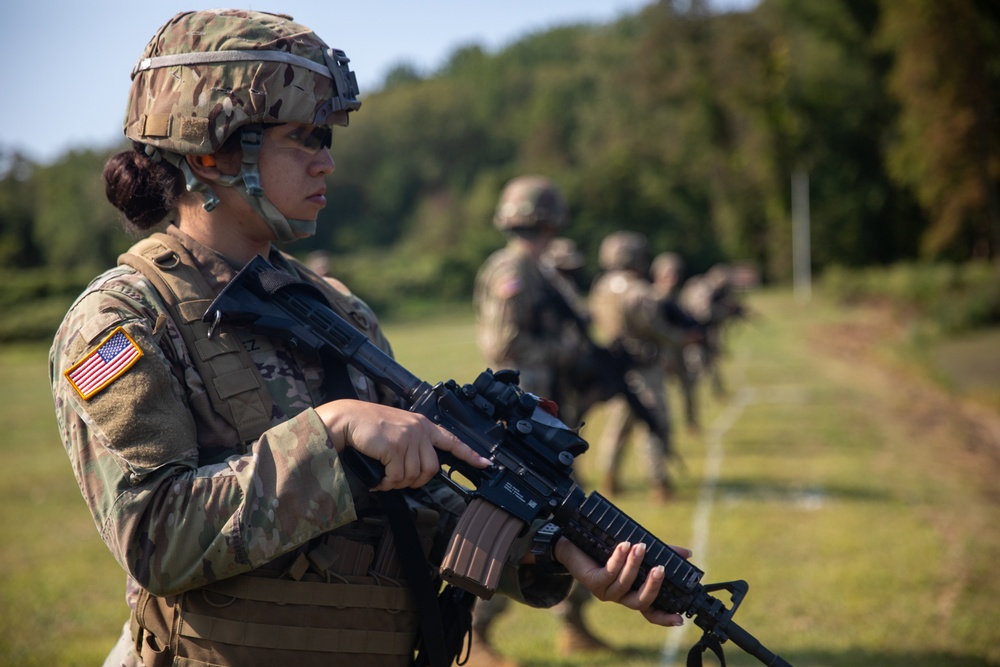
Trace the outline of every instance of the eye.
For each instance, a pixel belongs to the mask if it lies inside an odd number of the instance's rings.
[[[329,149],[332,145],[332,128],[325,126],[315,128],[301,141],[304,148],[310,151],[317,151],[323,148]]]
[[[296,127],[286,135],[286,138],[293,141],[298,143],[302,143],[303,139],[304,129],[301,127]]]

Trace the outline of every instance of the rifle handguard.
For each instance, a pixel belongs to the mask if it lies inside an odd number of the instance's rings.
[[[501,574],[512,544],[525,525],[523,521],[490,502],[478,497],[472,500],[462,515],[453,533],[441,567],[441,575],[444,580],[487,600],[496,592]]]

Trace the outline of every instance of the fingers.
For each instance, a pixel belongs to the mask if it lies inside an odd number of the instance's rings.
[[[320,406],[317,411],[326,426],[335,447],[339,450],[348,445],[383,464],[385,471],[384,477],[374,489],[382,491],[397,488],[415,488],[425,484],[441,469],[436,450],[445,451],[474,467],[483,468],[490,466],[489,460],[481,456],[451,433],[419,414],[383,405],[351,400],[339,400]]]
[[[385,476],[374,489],[381,491],[402,488],[417,488],[427,483],[440,469],[434,445],[437,428],[419,415],[405,413],[406,417],[401,417],[395,428],[378,434],[385,439],[382,449],[382,461],[385,467]]]
[[[665,581],[665,569],[660,565],[650,569],[643,582],[633,590],[633,586],[639,577],[647,546],[641,543],[633,545],[624,541],[615,547],[604,566],[598,564],[565,538],[556,543],[555,553],[558,560],[589,590],[600,600],[617,603],[640,612],[648,622],[667,627],[683,625],[683,616],[670,613],[653,606]],[[692,555],[689,549],[671,547],[684,558]]]
[[[616,548],[616,552],[623,551],[625,555],[620,568],[613,570],[607,568],[612,576],[609,583],[605,589],[603,600],[617,602],[629,606],[625,599],[631,594],[631,585],[637,575],[639,566],[645,553],[645,547],[641,544],[631,546],[626,542]],[[638,560],[635,559],[638,552]]]
[[[690,549],[683,547],[672,545],[668,545],[670,548],[683,558],[688,559],[692,557],[693,553]]]
[[[638,592],[639,603],[637,607],[648,622],[666,627],[677,627],[683,625],[684,619],[682,615],[668,612],[664,610],[655,608],[652,606],[665,579],[665,571],[663,566],[657,566],[652,569]]]
[[[605,568],[609,580],[604,592],[604,600],[618,602],[632,608],[638,609],[638,595],[632,593],[632,585],[638,577],[646,550],[645,544],[641,543],[633,545],[625,542],[618,545],[614,551]]]
[[[419,431],[413,435],[401,434],[404,439],[394,443],[388,443],[384,456],[385,475],[375,489],[384,491],[399,488],[415,488],[424,484],[430,479],[437,470],[436,459],[433,455],[433,448],[426,437]],[[425,465],[425,459],[420,453],[424,450],[430,451],[432,456],[435,460],[434,465]],[[407,442],[408,438],[419,439],[419,442]]]
[[[492,464],[490,460],[482,456],[469,446],[464,443],[455,436],[445,429],[436,425],[432,424],[428,421],[431,426],[437,430],[441,437],[434,440],[434,447],[442,451],[446,451],[463,461],[477,468],[485,468]]]
[[[637,609],[645,611],[654,603],[664,581],[665,575],[665,571],[663,567],[658,565],[651,569],[645,580],[639,588],[637,592]]]

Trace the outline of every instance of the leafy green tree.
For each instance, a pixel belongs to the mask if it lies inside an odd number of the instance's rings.
[[[36,266],[41,262],[41,254],[32,235],[32,228],[34,220],[35,194],[35,164],[17,152],[9,155],[0,155],[0,163],[4,164],[0,172],[0,267],[11,269]]]
[[[1000,8],[996,3],[974,0],[883,0],[880,41],[895,56],[889,86],[901,105],[888,157],[888,168],[899,182],[911,188],[931,219],[931,225],[922,238],[921,249],[925,256],[947,258],[996,258],[1000,249],[1000,107]]]
[[[118,214],[105,198],[102,176],[103,165],[108,156],[106,152],[86,150],[70,152],[54,164],[36,170],[36,214],[34,231],[36,242],[41,248],[47,265],[62,270],[89,267],[98,270],[114,264],[118,255],[132,243],[120,225]]]
[[[896,109],[884,88],[886,61],[871,43],[879,17],[877,5],[862,0],[843,0],[825,3],[797,3],[784,0],[773,23],[787,46],[788,75],[785,94],[790,115],[789,169],[802,168],[810,174],[813,251],[814,262],[820,267],[832,264],[861,265],[887,262],[912,255],[925,220],[910,198],[894,183],[885,170],[882,138]]]
[[[493,206],[505,180],[523,173],[545,173],[562,186],[574,221],[567,232],[587,255],[589,273],[596,271],[597,247],[604,236],[623,227],[646,233],[655,251],[672,250],[684,254],[692,271],[703,271],[718,260],[753,260],[771,280],[787,280],[791,267],[790,179],[796,169],[806,169],[810,178],[814,268],[889,263],[926,253],[938,257],[995,256],[997,244],[997,142],[998,10],[984,0],[830,0],[821,3],[763,0],[751,11],[716,14],[704,0],[662,0],[608,25],[568,25],[528,35],[493,54],[474,44],[457,48],[438,72],[419,72],[405,62],[392,69],[380,90],[362,91],[363,107],[347,127],[334,130],[333,155],[338,168],[328,181],[328,206],[321,214],[316,237],[289,246],[297,254],[320,248],[333,252],[336,274],[380,305],[411,299],[469,298],[476,268],[504,239],[491,225]],[[108,266],[128,243],[104,197],[100,176],[103,152],[72,152],[53,166],[0,170],[0,259],[61,266]]]

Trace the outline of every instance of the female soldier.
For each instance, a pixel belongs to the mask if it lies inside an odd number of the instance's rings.
[[[274,339],[227,329],[211,337],[200,320],[206,306],[243,265],[259,253],[280,270],[321,289],[331,305],[384,350],[390,350],[371,311],[339,282],[323,280],[271,245],[311,235],[325,200],[325,179],[335,168],[329,152],[332,124],[344,126],[360,104],[347,57],[286,16],[234,9],[179,13],[155,34],[134,70],[124,131],[135,149],[112,156],[104,171],[108,198],[123,212],[130,231],[145,231],[162,222],[165,230],[137,243],[113,268],[99,276],[74,303],[56,335],[50,356],[50,374],[61,436],[101,536],[127,573],[131,622],[106,664],[187,665],[334,664],[338,658],[351,665],[409,665],[424,635],[409,586],[400,569],[400,559],[421,556],[396,550],[377,492],[403,489],[429,558],[434,559],[463,507],[457,495],[432,477],[439,470],[435,447],[481,468],[489,462],[429,420],[393,406],[393,399],[352,369],[325,367],[319,358]],[[654,624],[677,625],[679,617],[650,609],[663,574],[655,572],[639,591],[630,591],[643,551],[623,544],[602,568],[564,539],[555,543],[552,557],[601,597],[640,610]],[[504,592],[533,605],[554,605],[568,589],[567,577],[534,566],[522,543],[511,552]],[[385,478],[372,490],[343,467],[340,452],[352,447],[385,464]]]

